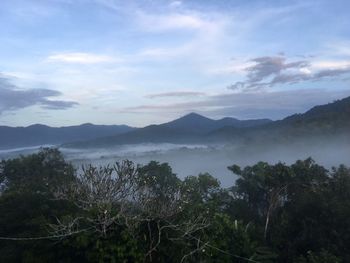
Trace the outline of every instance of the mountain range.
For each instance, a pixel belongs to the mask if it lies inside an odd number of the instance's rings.
[[[341,100],[338,100],[328,104],[316,106],[302,114],[295,114],[278,121],[274,121],[258,127],[251,127],[240,129],[234,129],[231,127],[225,127],[215,131],[207,136],[213,141],[238,141],[250,142],[250,144],[255,144],[260,143],[265,145],[268,143],[286,143],[303,142],[307,143],[312,141],[319,142],[335,141],[340,139],[347,143],[350,143],[350,96]]]
[[[268,119],[248,120],[239,120],[232,118],[225,118],[218,120],[213,120],[195,113],[191,113],[173,121],[158,125],[152,125],[121,134],[87,141],[67,144],[66,147],[108,147],[121,144],[154,143],[225,143],[229,142],[252,145],[256,144],[291,143],[304,140],[310,141],[315,140],[320,141],[320,139],[328,141],[343,138],[348,141],[350,140],[350,97],[324,105],[316,106],[302,114],[295,114],[278,121],[272,121]]]
[[[43,145],[56,145],[69,142],[89,140],[105,136],[116,135],[134,130],[135,128],[124,125],[95,125],[88,123],[76,126],[60,127],[50,127],[45,125],[37,124],[26,127],[16,127],[0,126],[0,149],[5,149],[21,147],[25,147]]]
[[[332,139],[343,136],[346,140],[350,139],[350,97],[330,103],[314,107],[303,114],[295,114],[278,121],[272,121],[268,119],[242,120],[227,117],[219,120],[214,120],[195,113],[191,113],[175,120],[158,125],[150,125],[143,128],[135,128],[124,125],[101,125],[85,124],[77,126],[73,126],[56,128],[38,124],[26,127],[12,127],[0,126],[0,149],[49,144],[57,145],[62,144],[66,147],[79,148],[102,147],[109,147],[114,145],[144,143],[202,143],[235,142],[267,143],[271,142],[291,142],[301,139],[311,140],[315,138]]]

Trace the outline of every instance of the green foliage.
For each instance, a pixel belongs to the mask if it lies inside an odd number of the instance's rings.
[[[297,259],[296,259],[295,263],[341,263],[342,261],[341,259],[333,255],[327,251],[325,250],[321,250],[321,252],[317,253],[311,252],[313,251],[308,251],[306,256],[301,256]]]
[[[166,202],[170,198],[172,198],[175,193],[179,190],[180,181],[177,177],[172,171],[171,167],[166,163],[160,164],[152,160],[150,163],[144,166],[139,168],[139,177],[138,184],[142,187],[147,187],[148,191],[153,194],[154,198],[161,202]]]
[[[49,148],[44,148],[38,153],[25,156],[20,156],[19,158],[7,160],[3,160],[0,165],[0,180],[5,183],[4,187],[9,191],[13,191],[20,192],[29,191],[43,194],[47,194],[51,193],[62,184],[73,179],[74,174],[74,170],[73,166],[65,161],[62,154],[57,149]]]
[[[320,251],[324,249],[335,255],[341,255],[344,259],[349,257],[350,252],[346,245],[350,242],[348,234],[349,224],[346,219],[350,216],[349,209],[350,199],[348,193],[350,189],[350,170],[343,166],[335,169],[331,173],[321,166],[317,165],[311,158],[298,162],[290,166],[283,164],[270,165],[266,163],[259,163],[251,167],[249,166],[242,169],[236,166],[228,168],[239,176],[235,186],[231,189],[234,199],[227,211],[232,217],[240,218],[245,222],[254,221],[258,229],[256,240],[261,240],[262,243],[278,253],[279,262],[292,262],[299,255],[304,255],[309,251]],[[261,238],[264,231],[266,236]]]
[[[73,206],[64,200],[53,200],[53,194],[56,189],[69,181],[73,179],[74,170],[70,164],[66,163],[60,152],[56,149],[42,149],[39,153],[1,162],[0,174],[3,179],[5,188],[0,197],[0,236],[5,237],[17,237],[22,238],[48,236],[48,223],[55,222],[56,218],[66,213],[76,213],[72,210]],[[4,262],[47,262],[55,259],[56,252],[54,243],[42,240],[24,241],[6,241],[0,240],[0,254]]]
[[[253,230],[249,224],[245,224],[241,221],[233,220],[227,215],[223,214],[216,214],[209,232],[210,236],[211,243],[214,248],[210,248],[209,253],[211,259],[215,262],[243,262],[241,258],[250,258],[254,253],[257,248],[257,242],[253,240],[252,235]],[[221,252],[224,251],[225,253]]]
[[[274,252],[268,247],[258,247],[255,251],[255,252],[251,258],[253,260],[263,263],[272,263],[277,261],[278,255]]]
[[[38,153],[1,162],[0,169],[0,227],[0,237],[16,237],[20,240],[5,240],[0,238],[0,253],[2,262],[195,262],[276,262],[307,263],[350,262],[350,169],[344,166],[327,170],[310,159],[298,161],[291,165],[279,163],[273,165],[263,162],[242,168],[234,164],[228,168],[239,177],[234,186],[228,189],[221,188],[218,180],[206,173],[180,180],[166,163],[151,162],[144,166],[136,166],[129,160],[111,167],[86,167],[83,174],[77,176],[73,168],[56,149],[44,149]],[[52,238],[59,233],[63,234],[61,238]],[[33,240],[26,239],[33,236]]]

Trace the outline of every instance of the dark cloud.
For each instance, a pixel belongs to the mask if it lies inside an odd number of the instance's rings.
[[[259,82],[270,76],[278,75],[284,70],[291,68],[300,68],[308,66],[308,61],[298,61],[290,63],[286,63],[286,58],[282,56],[269,57],[268,56],[264,57],[260,57],[250,60],[256,64],[246,69],[248,73],[247,75],[248,81],[252,83]]]
[[[199,96],[203,96],[206,94],[202,92],[184,91],[179,91],[177,92],[172,92],[160,93],[147,95],[146,97],[149,98],[153,99],[154,98],[171,97],[190,97]]]
[[[12,84],[8,78],[0,76],[0,114],[5,111],[11,111],[20,109],[35,105],[39,105],[47,109],[61,110],[73,107],[74,106],[79,104],[71,101],[49,100],[49,98],[60,96],[62,94],[59,92],[54,90],[41,88],[39,89],[19,89],[16,85]]]
[[[336,77],[345,74],[350,73],[350,67],[345,67],[347,68],[337,69],[329,69],[323,70],[315,74],[314,77],[316,79],[328,77]]]
[[[311,76],[307,74],[300,73],[297,73],[293,74],[280,74],[275,76],[268,85],[271,86],[278,84],[294,84],[299,82],[302,81],[310,80],[311,78]]]
[[[126,108],[120,111],[124,113],[156,113],[160,112],[167,113],[184,113],[193,111],[206,113],[206,115],[218,117],[231,116],[243,119],[258,118],[266,118],[279,119],[295,113],[301,113],[316,105],[326,104],[335,100],[350,96],[350,90],[335,90],[313,89],[307,90],[293,90],[274,92],[261,91],[257,92],[231,93],[213,96],[208,96],[201,100],[188,102],[168,104],[156,105],[152,104]]]
[[[227,88],[229,89],[236,90],[241,90],[245,88],[245,82],[243,82],[239,81],[241,82],[237,82],[233,84],[228,86]]]
[[[136,106],[123,109],[122,112],[135,113],[156,113],[160,112],[170,114],[176,114],[190,112],[192,111],[206,113],[206,115],[216,117],[231,116],[244,119],[251,118],[264,118],[279,119],[295,113],[302,113],[314,106],[328,103],[334,100],[350,96],[350,90],[305,89],[277,91],[273,92],[265,89],[276,85],[293,84],[308,81],[316,81],[333,78],[344,79],[350,72],[350,66],[339,69],[323,69],[310,74],[311,62],[306,60],[288,61],[284,54],[271,57],[259,57],[251,60],[254,64],[246,69],[246,80],[237,82],[227,88],[234,90],[245,91],[212,96],[206,96],[199,99],[180,103],[164,104],[152,104]],[[152,97],[165,96],[174,96],[179,95],[174,93],[167,93],[150,96]]]
[[[249,61],[256,63],[254,65],[245,69],[246,73],[246,81],[239,81],[229,86],[228,88],[234,90],[242,90],[249,91],[256,90],[280,84],[293,84],[305,81],[318,81],[327,78],[336,77],[350,73],[350,67],[346,67],[341,69],[324,69],[312,74],[300,69],[306,69],[311,66],[311,62],[304,60],[295,61],[287,63],[287,58],[281,55],[279,56],[268,56],[255,58]]]
[[[56,110],[61,110],[70,108],[75,106],[79,104],[76,102],[69,101],[51,100],[47,100],[43,103],[41,104],[43,105],[42,107],[47,109]]]

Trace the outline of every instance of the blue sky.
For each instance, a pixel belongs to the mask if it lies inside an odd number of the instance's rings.
[[[98,124],[126,124],[137,126],[164,122],[193,111],[214,118],[230,116],[242,119],[257,118],[279,119],[297,112],[302,112],[315,105],[327,103],[350,95],[350,2],[346,0],[283,1],[187,0],[179,1],[157,0],[2,0],[0,7],[0,125],[21,126],[40,123],[56,126],[64,126],[90,122]]]

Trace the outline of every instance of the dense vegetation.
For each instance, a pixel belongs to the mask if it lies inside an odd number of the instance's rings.
[[[343,166],[327,170],[310,159],[299,161],[290,166],[280,163],[273,165],[262,162],[242,168],[234,164],[228,168],[239,177],[231,188],[223,189],[215,178],[208,174],[201,174],[180,180],[172,171],[168,164],[152,162],[144,166],[138,166],[127,160],[108,167],[88,166],[77,172],[56,149],[43,149],[39,153],[0,162],[0,262],[234,262],[277,262],[320,263],[350,262],[350,169]]]

